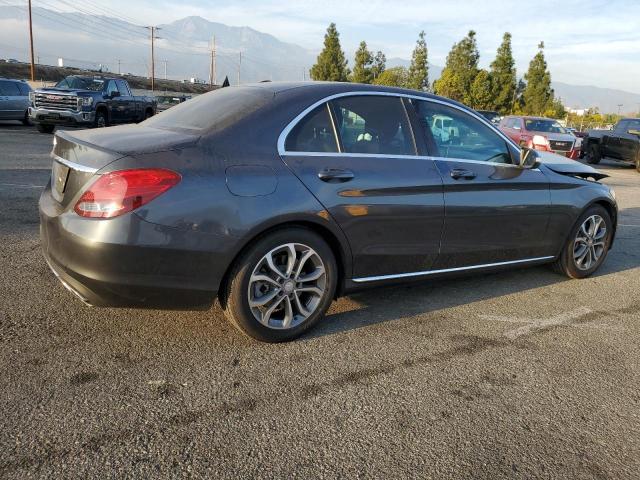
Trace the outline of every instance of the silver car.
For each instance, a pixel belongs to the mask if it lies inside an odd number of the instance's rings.
[[[28,116],[29,98],[29,94],[32,90],[30,86],[27,82],[18,80],[0,78],[0,120],[18,120],[26,125],[30,124]]]

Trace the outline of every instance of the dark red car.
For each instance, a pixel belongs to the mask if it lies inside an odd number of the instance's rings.
[[[575,160],[579,158],[581,144],[581,140],[560,124],[556,120],[542,117],[518,116],[507,116],[501,120],[499,127],[505,134],[520,145],[537,150],[551,152],[559,154]]]

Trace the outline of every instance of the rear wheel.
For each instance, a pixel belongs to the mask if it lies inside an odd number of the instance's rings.
[[[590,143],[588,149],[587,155],[586,157],[587,163],[592,164],[598,164],[601,160],[601,154],[599,146],[597,143]]]
[[[330,248],[323,239],[310,230],[297,227],[276,231],[262,238],[250,246],[238,260],[232,270],[221,300],[226,315],[231,322],[245,334],[261,341],[278,342],[294,339],[318,322],[325,314],[333,298],[337,281],[337,268],[335,258]]]
[[[38,131],[38,132],[43,133],[52,134],[55,128],[55,126],[54,125],[38,123],[36,127]]]
[[[144,120],[146,120],[152,117],[153,115],[153,111],[151,110],[147,110],[145,113]]]
[[[604,261],[610,247],[613,230],[612,220],[607,210],[598,204],[586,209],[577,221],[559,257],[553,265],[554,270],[571,278],[584,278],[589,276],[597,270]]]

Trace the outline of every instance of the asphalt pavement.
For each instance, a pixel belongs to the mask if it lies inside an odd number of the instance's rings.
[[[37,133],[34,128],[0,123],[0,478],[458,478],[640,479],[640,173],[604,160],[600,168],[612,176],[604,181],[615,188],[622,213],[615,245],[599,274],[585,280],[568,280],[543,267],[369,291],[335,301],[324,323],[300,340],[280,345],[260,344],[241,335],[227,323],[218,305],[207,311],[172,311],[88,308],[62,287],[46,266],[39,248],[37,199],[49,176],[51,136]]]

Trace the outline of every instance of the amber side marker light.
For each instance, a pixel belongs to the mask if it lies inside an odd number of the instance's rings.
[[[81,216],[91,218],[112,218],[132,211],[148,203],[180,182],[181,177],[178,173],[165,169],[133,169],[112,172],[100,176],[79,199],[74,208],[75,212]]]

